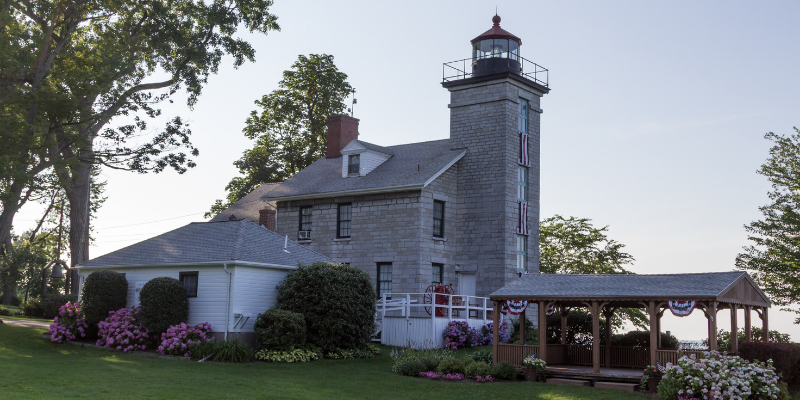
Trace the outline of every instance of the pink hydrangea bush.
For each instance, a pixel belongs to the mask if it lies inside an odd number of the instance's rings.
[[[55,317],[47,333],[51,337],[51,342],[62,343],[68,340],[75,340],[78,336],[85,337],[88,326],[84,318],[81,317],[80,308],[80,303],[68,302],[59,308],[59,315]]]
[[[493,377],[491,375],[488,375],[484,376],[476,376],[475,378],[478,383],[489,383],[494,381]]]
[[[737,356],[726,356],[715,351],[703,353],[702,358],[693,355],[681,357],[675,365],[667,363],[664,378],[673,380],[678,386],[678,396],[690,399],[694,398],[727,400],[752,399],[779,399],[778,377],[770,359],[765,363],[749,362]]]
[[[464,374],[456,373],[443,373],[435,371],[428,371],[426,372],[420,372],[418,376],[429,378],[435,380],[441,379],[450,380],[462,380],[465,378]]]
[[[476,329],[469,326],[466,321],[450,321],[445,329],[443,333],[444,343],[445,348],[452,349],[453,350],[464,347],[473,347],[479,345],[480,341],[479,335]]]
[[[478,333],[477,346],[493,345],[493,322],[489,322],[479,329]],[[510,340],[511,332],[512,328],[510,323],[506,320],[499,324],[499,343],[506,343]]]
[[[113,348],[125,352],[139,350],[145,350],[150,340],[148,330],[138,321],[138,315],[141,307],[134,307],[131,309],[123,308],[119,310],[109,312],[109,317],[98,324],[99,331],[96,345],[106,348]]]
[[[161,335],[161,343],[157,351],[157,353],[187,357],[191,356],[190,348],[191,346],[213,341],[211,324],[205,322],[194,326],[188,325],[184,323],[177,325],[170,326],[167,331]]]

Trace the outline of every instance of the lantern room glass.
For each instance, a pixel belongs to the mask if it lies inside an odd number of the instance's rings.
[[[518,60],[520,47],[519,42],[509,39],[484,39],[473,44],[473,60],[488,58],[509,58],[513,60]]]

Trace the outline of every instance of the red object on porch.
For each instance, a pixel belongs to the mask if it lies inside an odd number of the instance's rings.
[[[431,304],[442,305],[446,307],[435,307],[436,311],[436,317],[447,317],[447,308],[449,296],[447,295],[454,295],[455,292],[451,285],[431,285],[426,288],[423,300],[423,304]],[[431,315],[431,307],[425,307],[426,314]]]

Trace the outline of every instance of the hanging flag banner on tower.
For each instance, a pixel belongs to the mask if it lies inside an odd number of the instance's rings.
[[[528,151],[528,137],[529,135],[524,133],[520,133],[520,146],[521,152],[520,163],[525,166],[529,166]]]
[[[519,201],[519,225],[518,234],[528,234],[527,227],[527,202]]]
[[[509,313],[513,315],[518,315],[525,311],[528,305],[528,301],[520,300],[506,300],[506,306]]]
[[[669,307],[672,313],[676,316],[680,317],[684,317],[690,315],[694,309],[696,305],[697,301],[669,301]]]

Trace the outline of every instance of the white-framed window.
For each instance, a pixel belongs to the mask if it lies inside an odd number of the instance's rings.
[[[186,291],[188,297],[197,297],[198,286],[199,280],[199,271],[193,271],[189,272],[179,272],[179,279],[183,285]]]
[[[523,166],[518,166],[518,200],[525,202],[527,201],[528,193],[528,168]]]
[[[517,271],[523,273],[527,271],[527,236],[523,235],[517,235]]]
[[[338,205],[337,218],[337,238],[347,238],[351,237],[352,203],[344,203]]]
[[[299,208],[299,231],[311,231],[312,221],[312,206],[303,206]]]
[[[352,154],[354,155],[349,155],[348,160],[348,174],[359,174],[360,172],[360,154]]]
[[[433,237],[443,238],[444,236],[445,201],[434,200],[433,205],[434,206],[433,213]]]
[[[528,112],[529,104],[527,100],[520,98],[519,102],[518,125],[518,129],[519,133],[528,134]]]
[[[443,280],[444,264],[440,263],[432,263],[432,284],[437,285],[441,285],[443,284]]]
[[[377,295],[379,298],[385,293],[391,293],[392,289],[392,263],[377,263]],[[390,297],[387,297],[388,300]]]

